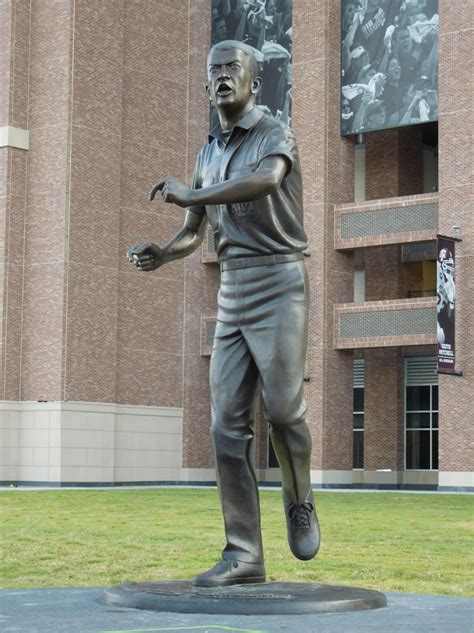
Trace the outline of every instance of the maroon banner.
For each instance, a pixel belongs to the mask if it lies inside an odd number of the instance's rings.
[[[438,236],[437,279],[437,331],[438,353],[438,371],[443,372],[455,372],[455,241],[451,239]]]

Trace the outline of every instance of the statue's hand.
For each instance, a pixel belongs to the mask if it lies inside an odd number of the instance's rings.
[[[151,271],[157,269],[165,263],[164,251],[157,245],[151,242],[144,242],[128,249],[127,253],[127,257],[139,270],[146,271]]]
[[[181,207],[192,206],[192,196],[194,190],[186,186],[176,179],[168,176],[167,178],[158,183],[150,190],[149,197],[151,202],[155,197],[157,192],[160,191],[164,202],[173,203]]]

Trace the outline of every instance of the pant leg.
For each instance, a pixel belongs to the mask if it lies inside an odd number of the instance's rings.
[[[251,456],[254,433],[254,424],[253,420],[255,396],[258,383],[258,372],[246,343],[238,327],[218,321],[211,360],[210,374],[212,417],[211,433],[213,438],[216,460],[217,479],[223,514],[227,542],[223,552],[223,558],[255,563],[263,563],[263,552],[261,536],[259,500],[257,482]]]
[[[310,469],[311,447],[311,437],[305,421],[306,407],[303,391],[304,371],[307,343],[307,315],[308,309],[307,286],[307,276],[303,261],[249,269],[255,280],[260,276],[259,282],[260,292],[253,302],[247,301],[246,319],[243,332],[261,377],[265,419],[270,423],[270,435],[282,472],[284,494],[292,501],[299,505],[309,498],[311,489]]]

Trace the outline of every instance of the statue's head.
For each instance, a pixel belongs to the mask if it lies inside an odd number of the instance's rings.
[[[262,81],[258,74],[257,62],[252,48],[244,43],[233,40],[226,40],[213,46],[208,56],[207,64],[208,76],[208,95],[213,104],[218,108],[237,110],[245,108],[249,102],[254,102],[261,87]]]

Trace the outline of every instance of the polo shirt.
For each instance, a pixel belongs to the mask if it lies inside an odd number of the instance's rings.
[[[210,134],[208,143],[201,149],[197,157],[193,180],[193,188],[204,188],[254,172],[264,158],[271,156],[284,156],[288,165],[287,173],[278,189],[258,200],[237,204],[196,206],[188,207],[190,211],[206,216],[213,230],[217,256],[220,261],[238,257],[293,253],[303,251],[307,246],[307,239],[303,226],[302,181],[300,163],[294,135],[291,129],[273,117],[262,112],[256,107],[236,123],[227,141],[219,125]]]

